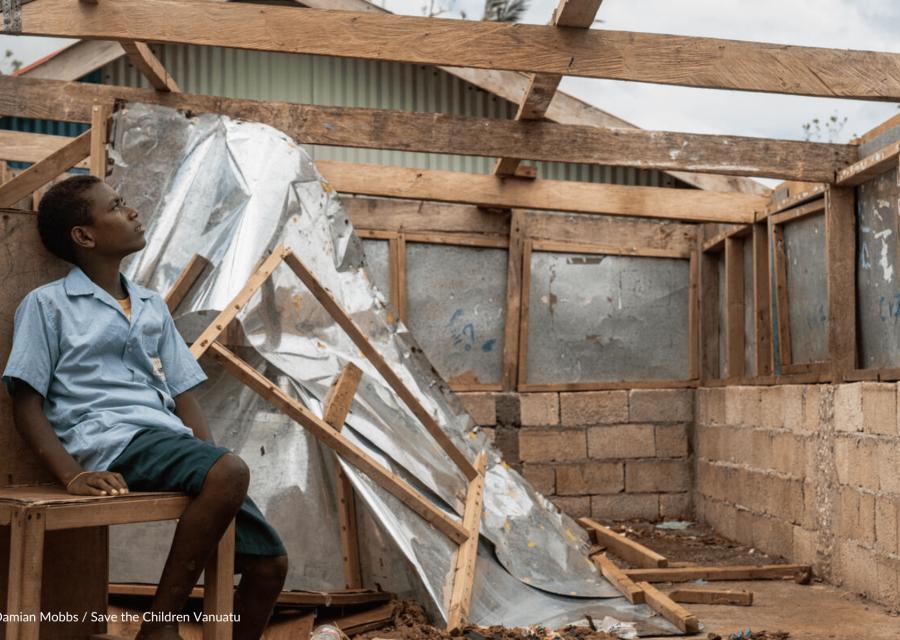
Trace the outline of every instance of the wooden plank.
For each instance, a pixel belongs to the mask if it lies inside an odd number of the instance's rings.
[[[777,330],[781,366],[791,365],[792,359],[789,305],[789,294],[787,280],[787,266],[783,227],[778,225],[773,225],[770,220],[769,226],[773,248],[773,258],[772,265],[775,288],[776,308],[778,321]]]
[[[688,367],[690,379],[697,380],[700,376],[700,313],[701,315],[699,290],[700,282],[700,266],[701,255],[699,251],[694,251],[690,253],[689,272],[689,297],[688,301],[689,359]]]
[[[829,351],[835,383],[841,382],[844,375],[856,369],[857,365],[856,286],[856,210],[855,189],[851,187],[830,187],[826,193],[826,222],[825,226],[826,244],[826,263],[828,310],[828,333]]]
[[[502,383],[503,390],[513,391],[516,385],[518,372],[518,362],[517,353],[519,342],[521,304],[523,299],[523,282],[522,278],[523,268],[524,238],[524,212],[520,210],[512,210],[510,219],[507,261],[507,272],[506,309],[504,331]]]
[[[483,505],[487,451],[481,451],[476,458],[475,467],[478,475],[469,482],[463,519],[463,526],[469,538],[459,546],[456,555],[453,573],[453,582],[447,616],[447,630],[460,629],[468,620],[476,562]]]
[[[737,606],[752,606],[754,597],[753,592],[742,590],[714,589],[705,588],[679,588],[667,594],[674,602],[694,604],[726,605]]]
[[[398,396],[423,425],[433,438],[456,464],[469,480],[477,475],[474,468],[467,458],[453,443],[434,418],[425,408],[369,341],[363,332],[348,314],[341,307],[328,290],[324,288],[296,255],[290,251],[285,251],[284,260],[313,295],[372,364]]]
[[[240,290],[226,307],[201,334],[191,346],[191,352],[195,359],[199,359],[243,308],[254,294],[270,276],[284,258],[287,252],[283,245],[278,245],[249,278],[244,287]]]
[[[510,235],[509,211],[495,211],[468,205],[376,198],[342,197],[342,205],[357,230],[388,232],[385,238],[393,237],[399,232],[448,233],[454,232]]]
[[[740,378],[744,376],[745,370],[744,297],[744,248],[742,239],[732,237],[725,240],[725,282],[726,316],[725,322],[726,330],[726,378]]]
[[[677,249],[631,246],[626,247],[606,245],[578,243],[566,243],[542,240],[533,240],[532,245],[532,251],[608,255],[686,259],[690,259],[690,252]]]
[[[165,497],[133,499],[134,494],[128,494],[111,500],[52,505],[47,508],[47,530],[53,530],[168,520],[177,520],[190,502],[190,498],[179,494]]]
[[[343,368],[332,384],[324,401],[323,420],[337,430],[341,431],[351,408],[357,388],[362,376],[362,370],[349,361]]]
[[[405,233],[403,235],[405,242],[453,245],[458,246],[492,248],[507,248],[509,238],[502,236],[456,233],[449,234],[445,233]]]
[[[389,257],[390,301],[396,312],[399,320],[405,324],[408,322],[406,272],[406,247],[404,234],[397,234],[389,240]]]
[[[234,588],[235,523],[232,519],[205,568],[204,585],[203,613],[210,619],[203,621],[202,640],[231,640],[233,623],[227,616],[233,613]]]
[[[15,178],[0,186],[0,207],[11,207],[20,200],[29,195],[64,172],[83,160],[90,154],[91,136],[92,131],[88,130],[61,148],[25,170]]]
[[[900,54],[792,46],[718,39],[603,30],[570,30],[538,25],[495,23],[358,12],[322,11],[308,12],[301,21],[292,7],[164,0],[127,0],[89,5],[62,0],[36,0],[22,7],[22,34],[93,39],[120,39],[182,43],[439,65],[511,70],[711,88],[892,101],[900,100]],[[739,61],[741,73],[735,73],[735,61]],[[335,32],[348,35],[336,39]]]
[[[572,27],[589,28],[593,23],[597,13],[603,0],[560,0],[554,12],[554,17],[553,21],[556,26],[563,27]]]
[[[531,276],[533,240],[525,240],[522,253],[521,292],[519,323],[517,390],[521,391],[528,383],[527,370],[528,337],[529,317],[530,289]]]
[[[668,561],[665,557],[638,543],[589,518],[584,517],[578,520],[579,524],[586,529],[597,542],[629,563],[642,567],[668,567]]]
[[[757,212],[755,222],[761,222],[773,215],[823,196],[828,186],[827,184],[819,184],[809,189],[790,196],[784,199],[776,201],[767,206],[763,211]]]
[[[773,224],[784,224],[812,215],[820,213],[825,209],[825,199],[817,199],[802,205],[798,206],[770,216]]]
[[[23,611],[22,606],[22,581],[25,561],[26,537],[24,510],[17,509],[10,512],[9,560],[7,578],[7,596],[5,612],[10,613]],[[19,640],[22,622],[14,618],[7,621],[5,625],[5,640]]]
[[[124,55],[124,51],[118,41],[82,40],[68,46],[28,67],[21,69],[17,75],[35,79],[48,79],[70,81],[75,81]]]
[[[362,604],[381,603],[388,602],[392,596],[390,592],[365,589],[346,589],[348,590],[314,592],[300,591],[282,591],[277,598],[278,604],[308,607],[328,606],[341,607]],[[158,585],[141,583],[110,583],[108,590],[109,595],[119,595],[140,596],[152,598],[156,592]],[[195,586],[192,590],[189,597],[193,599],[201,599],[204,595],[204,586]]]
[[[783,564],[781,565],[744,565],[709,567],[661,568],[627,569],[623,572],[635,581],[658,582],[689,582],[697,580],[716,581],[737,581],[793,578],[798,575],[810,571],[810,566],[802,564]]]
[[[704,252],[724,250],[725,241],[730,238],[742,237],[748,235],[751,230],[749,225],[743,225],[733,226],[713,237],[703,242],[702,249]]]
[[[179,275],[175,282],[169,290],[164,299],[170,312],[173,313],[196,282],[205,269],[211,264],[205,257],[199,254],[194,254],[191,259]]]
[[[450,518],[409,486],[400,476],[382,467],[357,446],[280,389],[221,344],[214,342],[209,349],[212,356],[230,373],[292,419],[302,425],[315,437],[349,463],[368,475],[371,480],[393,495],[421,517],[459,545],[469,537],[461,524]]]
[[[517,388],[521,392],[555,392],[590,391],[629,389],[678,388],[691,388],[697,386],[697,381],[692,379],[643,379],[641,380],[611,381],[593,381],[570,383],[529,384],[525,383],[519,384]]]
[[[89,161],[91,175],[106,180],[108,166],[107,149],[109,120],[112,114],[112,104],[95,104],[92,109],[90,156]]]
[[[762,376],[771,375],[774,370],[772,344],[771,294],[769,284],[769,238],[766,224],[754,224],[752,228],[753,273],[754,323],[756,346],[756,376]]]
[[[837,172],[835,183],[839,186],[855,186],[868,181],[892,169],[896,168],[898,155],[900,157],[900,141],[891,144],[847,167]]]
[[[836,171],[859,158],[856,146],[739,137],[599,128],[542,121],[519,121],[361,108],[319,106],[174,93],[97,84],[33,80],[0,75],[0,114],[81,122],[89,119],[90,106],[95,102],[119,99],[160,104],[197,113],[214,112],[245,120],[260,121],[280,129],[299,143],[493,157],[517,157],[536,160],[616,165],[648,169],[672,169],[831,182]]]
[[[639,582],[638,586],[645,592],[645,600],[648,605],[676,626],[683,632],[689,634],[699,633],[700,625],[697,617],[675,602],[668,596],[647,582]]]
[[[631,604],[645,604],[644,591],[633,581],[603,553],[593,556],[593,561],[603,576],[625,596]]]
[[[702,253],[700,260],[700,336],[701,364],[700,371],[702,384],[708,384],[711,380],[719,378],[724,372],[719,372],[719,292],[718,265],[719,255]]]
[[[172,92],[179,92],[180,90],[176,82],[145,42],[126,40],[122,40],[120,43],[130,61],[141,73],[157,91]]]
[[[27,132],[0,130],[0,158],[5,161],[34,163],[39,161],[72,141],[72,137]],[[82,161],[73,166],[80,168],[89,168],[89,161]],[[0,185],[5,180],[0,177]]]

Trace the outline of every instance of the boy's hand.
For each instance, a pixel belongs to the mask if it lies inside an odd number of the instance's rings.
[[[82,472],[70,480],[66,487],[68,493],[75,495],[86,495],[99,496],[128,494],[128,488],[122,475],[114,472],[102,471],[98,472]]]

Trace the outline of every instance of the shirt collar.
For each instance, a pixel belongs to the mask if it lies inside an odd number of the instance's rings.
[[[86,275],[80,267],[76,266],[68,273],[64,281],[65,290],[68,295],[74,296],[95,294],[103,290]],[[142,299],[149,299],[153,292],[133,282],[129,279],[124,274],[120,274],[130,295],[136,295]]]

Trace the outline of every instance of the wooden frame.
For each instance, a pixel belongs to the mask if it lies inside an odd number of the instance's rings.
[[[623,381],[599,381],[533,384],[527,382],[527,369],[529,310],[531,274],[531,257],[534,252],[553,252],[683,259],[689,261],[689,279],[694,276],[696,269],[690,269],[691,261],[697,261],[693,251],[674,248],[607,246],[600,244],[590,244],[552,241],[528,238],[523,245],[517,375],[516,391],[523,392],[582,391],[595,390],[643,388],[679,388],[696,386],[696,380],[690,378]],[[687,367],[689,377],[697,367],[694,360],[698,354],[690,348],[690,337],[696,330],[689,324],[697,318],[697,313],[691,313],[693,302],[690,281],[688,311],[689,360]]]

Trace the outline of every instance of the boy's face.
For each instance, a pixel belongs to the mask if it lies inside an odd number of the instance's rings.
[[[139,219],[136,211],[126,206],[117,192],[105,183],[101,182],[90,186],[81,196],[89,203],[93,220],[92,224],[72,228],[73,241],[84,250],[112,256],[118,255],[125,256],[145,248],[144,228]]]

